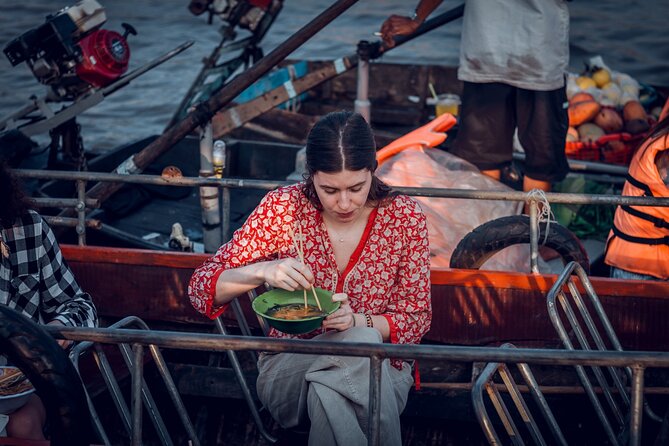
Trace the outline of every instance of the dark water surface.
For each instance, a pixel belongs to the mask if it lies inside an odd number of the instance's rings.
[[[128,22],[136,28],[139,34],[128,39],[132,51],[130,70],[161,55],[187,40],[196,41],[194,46],[162,65],[143,75],[78,118],[83,130],[85,148],[100,151],[162,131],[199,70],[202,58],[207,55],[219,40],[218,28],[221,22],[215,19],[213,25],[207,25],[205,18],[192,16],[186,8],[188,0],[99,0],[106,9],[108,20],[104,28],[121,31],[120,22]],[[669,86],[669,35],[666,28],[669,15],[669,0],[577,0],[570,3],[571,19],[571,71],[579,71],[587,57],[599,54],[611,68],[630,74],[638,80],[653,85]],[[418,2],[411,0],[361,0],[294,53],[290,58],[330,59],[353,53],[357,42],[362,39],[374,40],[373,33],[390,13],[409,14]],[[411,63],[457,65],[461,24],[456,21],[386,54],[383,61]],[[54,0],[25,0],[21,2],[0,1],[0,44],[4,45],[22,33],[43,23],[46,15],[70,4]],[[42,95],[44,89],[34,78],[26,64],[11,68],[3,53],[0,57],[0,116],[20,108],[32,94]],[[283,9],[262,44],[266,54],[331,4],[332,0],[285,0]],[[435,13],[443,12],[461,3],[446,0]]]

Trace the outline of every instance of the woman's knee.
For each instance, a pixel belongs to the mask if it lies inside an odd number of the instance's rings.
[[[44,407],[40,399],[35,395],[31,395],[31,397],[25,405],[9,415],[9,421],[7,427],[7,432],[8,436],[18,438],[39,440],[44,439],[43,429],[46,415]]]
[[[344,340],[348,342],[358,342],[379,343],[383,342],[381,334],[379,331],[373,328],[365,327],[354,327],[349,329],[344,332]]]

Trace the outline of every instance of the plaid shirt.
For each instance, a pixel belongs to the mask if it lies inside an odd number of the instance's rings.
[[[0,240],[6,247],[0,255],[0,303],[16,310],[36,322],[44,324],[57,319],[67,326],[92,327],[97,326],[97,313],[89,294],[82,291],[62,256],[59,246],[51,229],[37,212],[29,211],[18,220],[16,224],[9,229],[1,229]]]

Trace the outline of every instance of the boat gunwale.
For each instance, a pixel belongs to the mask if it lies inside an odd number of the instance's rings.
[[[69,261],[76,262],[117,264],[168,267],[184,269],[195,269],[211,257],[211,254],[149,250],[143,249],[69,245],[64,243],[61,247],[64,257]],[[456,269],[437,267],[431,269],[431,285],[436,286],[455,286],[485,288],[512,289],[547,292],[556,280],[557,274],[534,274],[518,272]],[[636,297],[655,299],[666,299],[669,295],[669,284],[661,281],[626,280],[592,276],[590,279],[598,294],[613,296]]]

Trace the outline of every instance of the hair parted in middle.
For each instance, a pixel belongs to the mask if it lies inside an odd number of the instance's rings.
[[[373,131],[362,115],[348,111],[340,111],[327,114],[317,121],[309,132],[306,147],[306,179],[304,189],[304,193],[317,209],[322,210],[322,206],[316,192],[313,182],[313,175],[318,172],[331,173],[337,173],[345,170],[356,171],[367,169],[372,173],[372,183],[368,197],[367,202],[375,206],[383,205],[390,198],[395,195],[391,188],[376,177],[374,173],[378,165],[376,158],[376,146]]]

